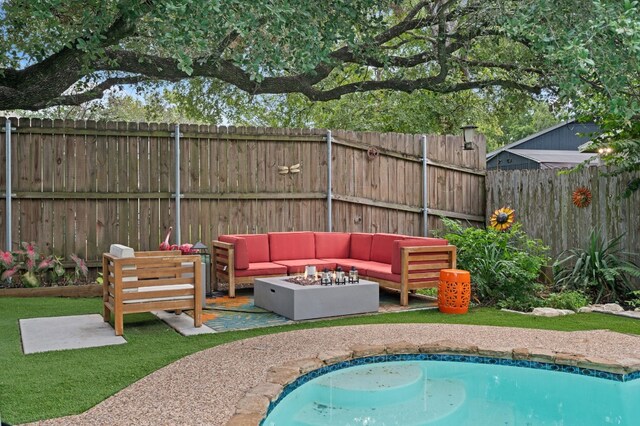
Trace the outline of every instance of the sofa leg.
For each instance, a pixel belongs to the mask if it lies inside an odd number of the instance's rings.
[[[408,292],[406,291],[401,291],[400,298],[400,305],[402,306],[406,306],[409,304],[408,297]]]
[[[400,293],[401,297],[400,302],[401,306],[406,306],[409,304],[408,299],[409,290],[408,279],[404,276],[400,286]]]

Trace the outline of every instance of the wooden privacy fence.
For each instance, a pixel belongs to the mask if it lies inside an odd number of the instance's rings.
[[[220,234],[302,230],[327,230],[329,205],[331,210],[332,231],[388,232],[421,235],[423,231],[422,214],[422,144],[420,135],[365,133],[337,131],[332,133],[331,194],[328,198],[327,130],[181,125],[177,145],[173,126],[168,124],[20,119],[12,118],[10,140],[12,173],[11,208],[7,215],[7,201],[2,203],[0,239],[6,241],[7,217],[12,221],[10,235],[14,249],[19,241],[35,241],[43,251],[67,257],[71,252],[96,262],[112,243],[126,244],[138,250],[155,250],[180,213],[180,233],[182,242],[202,241],[207,245]],[[462,138],[455,136],[427,136],[428,153],[427,182],[429,230],[439,227],[437,215],[484,222],[485,145],[482,137],[476,138],[477,150],[462,151]],[[0,175],[0,191],[6,194],[6,176]],[[0,165],[8,166],[4,148],[0,153]],[[180,201],[176,206],[176,181],[179,185]],[[177,163],[179,180],[174,176]]]
[[[557,170],[527,170],[493,171],[487,173],[487,214],[490,215],[497,208],[507,205],[515,209],[517,221],[521,223],[525,232],[530,236],[540,239],[551,248],[551,255],[555,257],[564,250],[575,248],[586,248],[591,228],[598,228],[606,240],[622,235],[621,246],[627,251],[640,253],[640,192],[636,192],[630,199],[620,199],[619,195],[623,192],[632,176],[628,174],[612,177],[600,176],[598,167],[590,167],[578,172],[559,175]],[[591,205],[583,208],[576,207],[572,202],[572,194],[578,187],[587,187],[592,193]]]

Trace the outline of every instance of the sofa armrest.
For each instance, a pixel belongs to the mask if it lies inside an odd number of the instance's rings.
[[[392,246],[391,261],[392,273],[397,274],[401,274],[401,263],[402,249],[405,247],[432,247],[436,246],[438,247],[447,246],[449,242],[445,239],[435,238],[410,238],[412,239],[398,240],[394,241]]]
[[[179,256],[183,253],[179,250],[168,250],[166,251],[136,251],[134,254],[135,257],[158,257],[175,256]]]
[[[230,235],[221,235],[217,241],[227,243],[233,245],[234,253],[233,259],[234,261],[234,269],[249,269],[249,264],[248,243],[246,239],[240,236]]]
[[[403,282],[406,278],[408,281],[417,282],[423,280],[433,280],[439,278],[439,271],[442,269],[455,269],[456,265],[456,247],[452,245],[443,245],[439,246],[413,246],[401,247],[401,268],[400,272]]]
[[[409,246],[401,248],[401,258],[400,285],[401,305],[405,306],[408,305],[408,291],[437,286],[440,272],[441,269],[456,268],[456,247],[451,245],[445,245],[443,246]]]
[[[218,241],[212,241],[213,253],[213,267],[214,271],[227,274],[235,270],[235,251],[234,244]]]
[[[213,250],[212,263],[213,289],[218,291],[220,282],[227,282],[229,286],[229,297],[235,297],[235,252],[234,244],[220,241],[213,241],[212,244]]]

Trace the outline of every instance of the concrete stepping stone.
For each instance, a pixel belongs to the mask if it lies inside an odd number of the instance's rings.
[[[97,314],[23,319],[19,320],[23,351],[26,354],[62,350],[106,346],[127,343],[123,336],[116,336],[113,327],[108,323],[104,322],[102,316]]]

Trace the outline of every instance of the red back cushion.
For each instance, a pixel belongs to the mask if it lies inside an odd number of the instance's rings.
[[[320,259],[344,259],[349,258],[351,237],[351,233],[323,232],[314,232],[315,240],[315,258]]]
[[[219,241],[234,244],[234,269],[240,269],[244,270],[249,268],[248,252],[246,240],[244,238],[230,235],[221,235],[218,239]]]
[[[269,251],[269,239],[267,234],[243,234],[238,236],[246,239],[247,243],[248,254],[248,258],[250,263],[259,262],[270,262]]]
[[[274,232],[268,234],[269,238],[270,261],[304,259],[315,259],[315,240],[313,232]]]
[[[391,267],[391,272],[395,274],[401,274],[401,247],[428,246],[444,246],[448,244],[448,240],[437,238],[411,238],[409,237],[401,241],[394,241],[393,243]]]
[[[351,233],[350,249],[350,253],[349,258],[370,261],[371,243],[373,234],[359,233]]]
[[[402,235],[392,234],[377,233],[373,235],[371,245],[371,251],[370,260],[387,264],[391,264],[392,260],[393,242],[397,240],[402,240],[406,237]]]
[[[233,235],[228,235],[223,237],[232,237],[244,239],[246,246],[247,263],[262,262],[269,262],[269,240],[267,234],[237,234]],[[222,237],[218,238],[222,241]],[[237,255],[237,248],[236,250],[236,257]],[[235,269],[238,269],[237,265]]]

